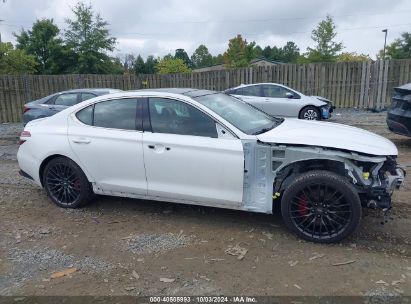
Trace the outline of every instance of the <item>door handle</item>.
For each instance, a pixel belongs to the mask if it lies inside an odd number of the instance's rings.
[[[80,144],[89,144],[91,141],[88,139],[83,138],[80,138],[76,139],[72,139],[72,142]]]
[[[149,150],[150,149],[154,149],[152,150],[156,149],[156,145],[148,145]],[[171,149],[172,148],[168,147],[161,146],[161,148],[167,150],[165,151],[170,151]]]

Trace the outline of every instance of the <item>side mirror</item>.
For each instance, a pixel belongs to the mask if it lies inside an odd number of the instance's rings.
[[[294,94],[290,92],[287,92],[285,95],[286,97],[290,99],[294,98]]]

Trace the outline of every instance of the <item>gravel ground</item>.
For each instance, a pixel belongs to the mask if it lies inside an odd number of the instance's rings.
[[[158,254],[181,247],[188,246],[191,242],[191,237],[180,234],[176,235],[172,233],[168,233],[164,234],[143,234],[131,237],[128,240],[128,247],[132,252],[137,254],[152,253]]]
[[[149,201],[99,196],[86,208],[75,210],[56,208],[46,196],[44,191],[18,175],[16,156],[18,135],[22,128],[21,124],[0,124],[0,295],[214,295],[219,294],[282,295],[359,295],[378,296],[380,301],[396,295],[411,295],[411,204],[410,173],[403,189],[394,194],[393,219],[381,226],[381,213],[372,211],[365,211],[360,227],[355,234],[340,244],[320,245],[303,241],[286,230],[279,214],[269,215]],[[400,150],[399,163],[411,167],[411,139],[390,133],[385,124],[385,113],[374,113],[357,110],[336,110],[331,121],[369,129],[392,140]],[[75,267],[78,271],[52,280],[53,273]]]

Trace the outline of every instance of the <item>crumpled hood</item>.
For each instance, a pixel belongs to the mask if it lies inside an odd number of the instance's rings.
[[[283,121],[280,125],[269,131],[256,136],[260,141],[265,142],[317,146],[348,150],[373,155],[383,156],[390,155],[398,155],[398,151],[395,145],[389,140],[383,137],[368,131],[358,128],[335,123],[302,120],[289,118]]]

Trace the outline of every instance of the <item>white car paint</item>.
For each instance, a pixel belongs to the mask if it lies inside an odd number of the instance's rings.
[[[314,121],[301,120],[293,118],[288,118],[279,126],[263,134],[257,135],[258,139],[264,142],[271,142],[287,144],[294,144],[316,146],[333,148],[337,149],[354,151],[372,155],[397,155],[398,151],[395,145],[389,140],[379,135],[362,129],[345,125],[335,123]]]
[[[300,98],[278,98],[254,96],[239,95],[234,93],[229,93],[229,94],[238,98],[253,105],[269,114],[276,116],[287,117],[298,117],[300,112],[304,107],[309,106],[314,106],[319,108],[328,104],[320,100],[318,96],[308,96],[301,93],[287,86],[276,83],[258,83],[256,84],[241,85],[225,91],[228,92],[243,88],[257,87],[264,86],[275,86],[286,89],[294,94]]]
[[[93,185],[95,193],[188,203],[237,209],[242,209],[244,185],[244,159],[243,143],[247,142],[286,143],[337,148],[372,155],[397,155],[397,150],[391,142],[369,132],[354,128],[329,123],[301,121],[287,119],[271,131],[258,135],[247,135],[205,106],[190,97],[179,94],[151,91],[134,91],[117,93],[90,99],[60,112],[51,117],[30,122],[26,125],[25,130],[30,132],[31,137],[23,137],[27,141],[20,146],[17,156],[20,168],[34,179],[41,187],[40,166],[47,157],[54,155],[62,155],[71,159],[79,165]],[[175,99],[189,104],[213,117],[217,123],[219,130],[226,130],[233,135],[214,138],[123,130],[116,130],[85,125],[78,120],[75,115],[78,111],[94,103],[125,97],[133,98],[144,97],[158,97]],[[270,206],[259,211],[270,212]],[[267,187],[257,181],[258,186]]]

